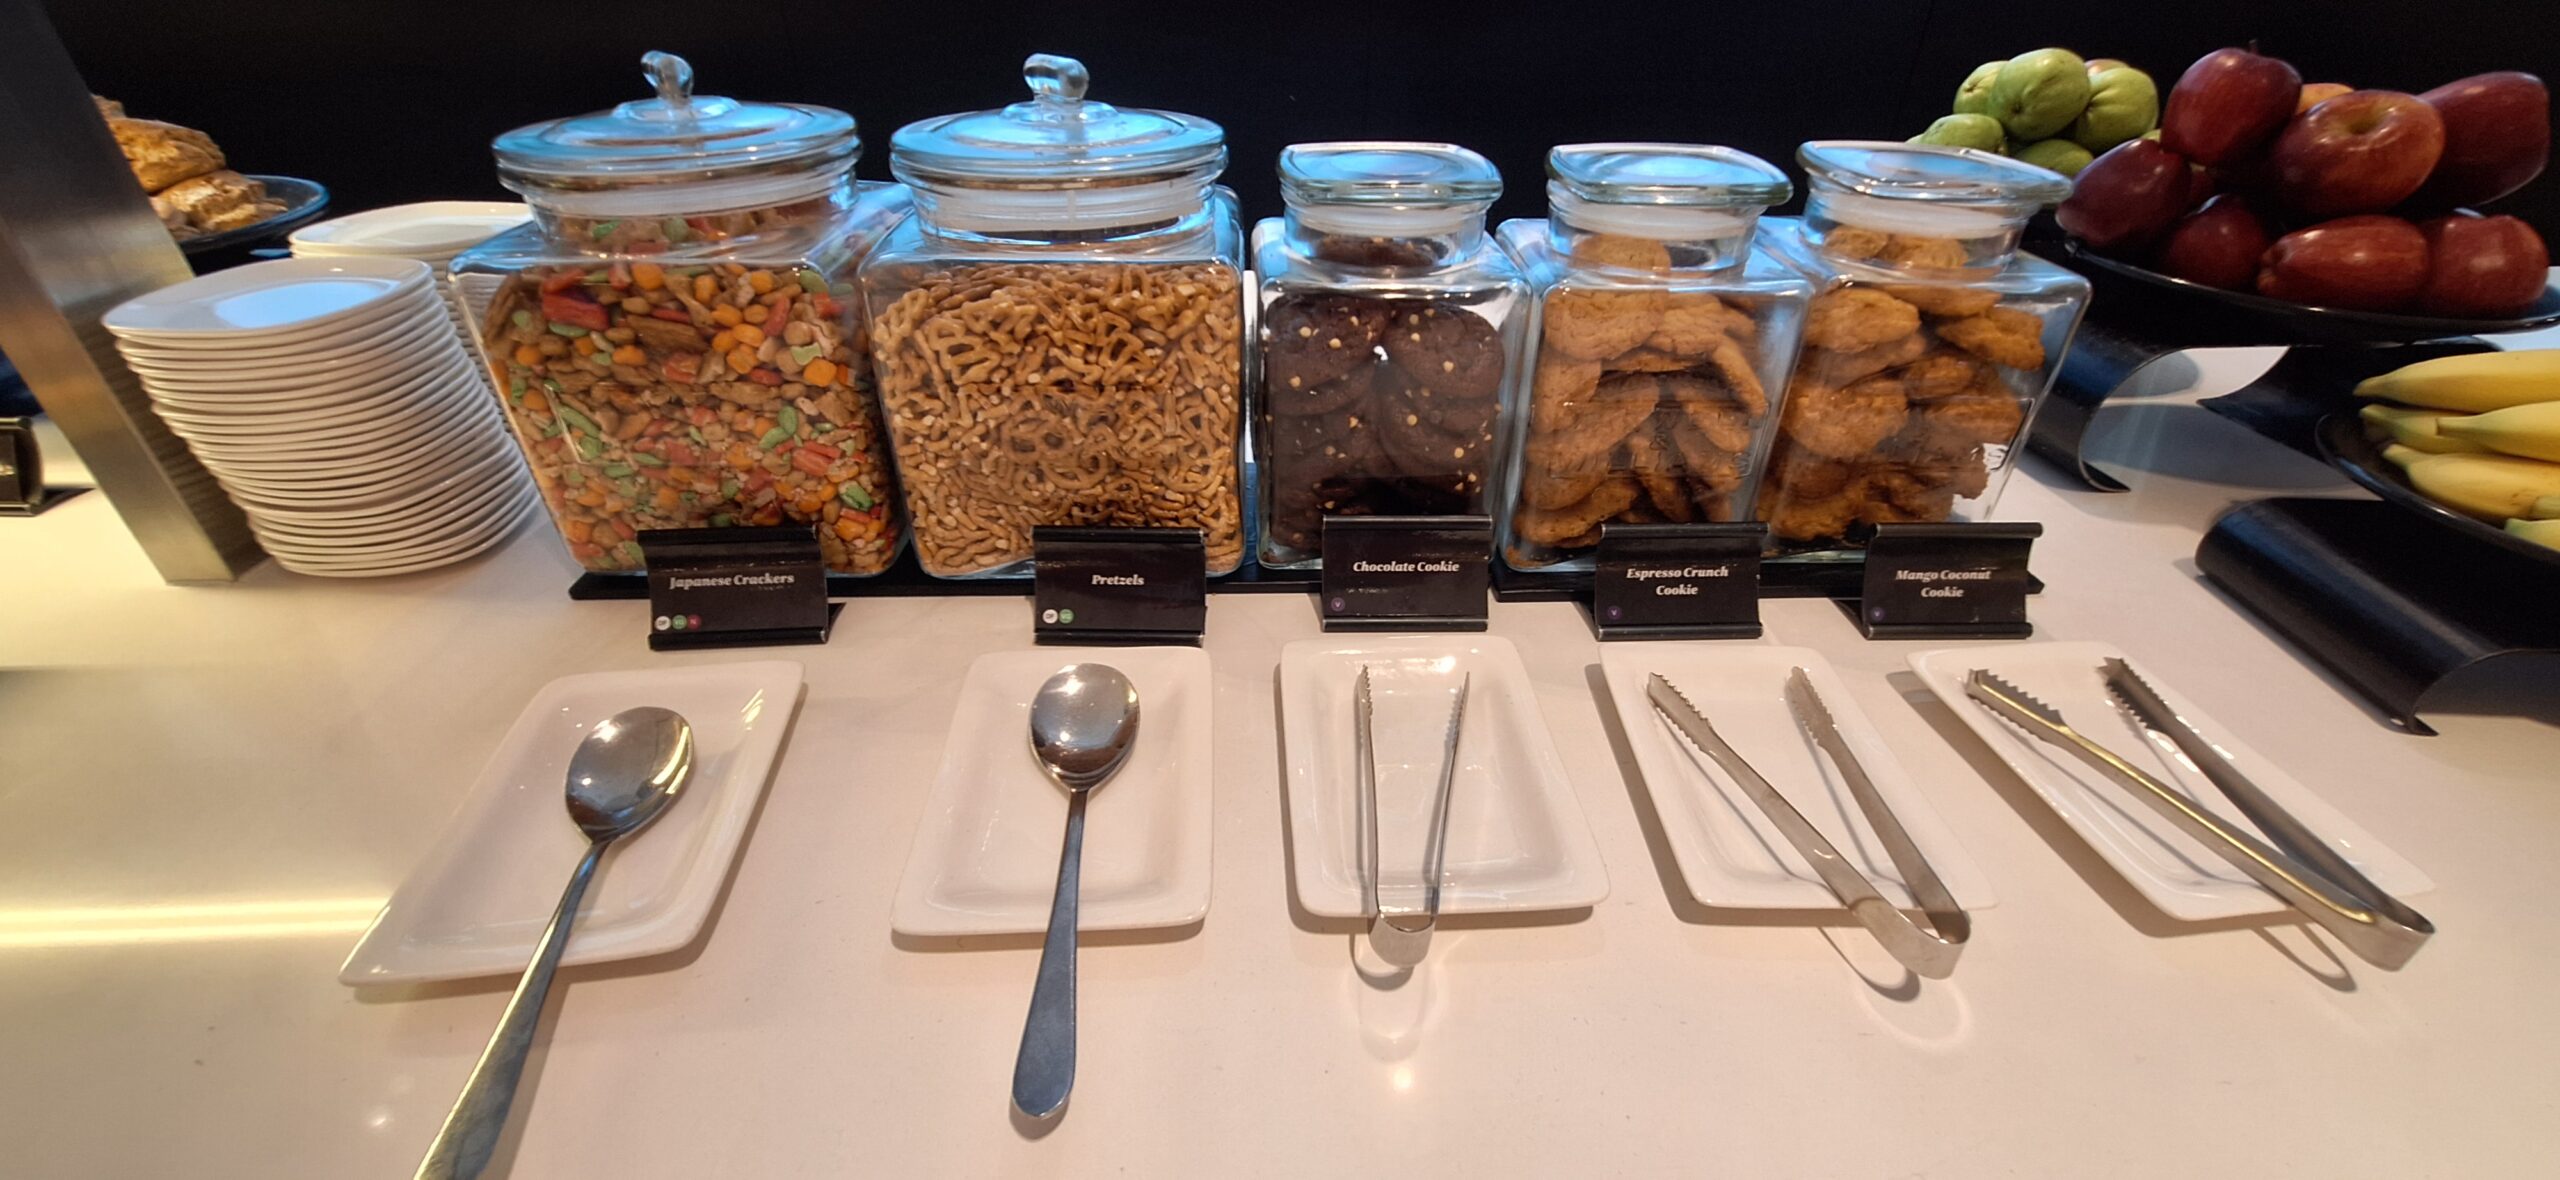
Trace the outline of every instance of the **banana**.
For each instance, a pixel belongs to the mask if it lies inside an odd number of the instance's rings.
[[[2560,462],[2560,402],[2540,402],[2497,410],[2478,415],[2441,418],[2434,424],[2440,433],[2510,455]]]
[[[2511,519],[2505,524],[2506,531],[2549,548],[2560,549],[2560,519],[2536,520]]]
[[[2386,437],[2402,445],[2430,453],[2479,453],[2489,451],[2489,447],[2442,433],[2439,428],[2439,420],[2462,416],[2455,412],[2413,408],[2377,403],[2363,406],[2359,414],[2376,432],[2375,438]]]
[[[2506,531],[2549,548],[2560,549],[2560,519],[2538,520],[2511,519],[2505,524]]]
[[[2381,399],[2444,410],[2478,413],[2560,398],[2560,348],[2476,353],[2423,361],[2364,380],[2354,390],[2359,397]]]
[[[2539,497],[2529,510],[2530,518],[2537,520],[2560,520],[2560,495]]]
[[[2525,515],[2541,498],[2560,495],[2560,464],[2502,455],[2428,454],[2397,444],[2385,448],[2385,457],[2405,468],[2412,487],[2441,505],[2494,523]]]

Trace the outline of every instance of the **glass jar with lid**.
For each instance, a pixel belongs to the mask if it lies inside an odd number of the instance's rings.
[[[658,97],[510,131],[493,141],[502,182],[528,199],[535,220],[462,254],[451,265],[511,426],[573,556],[590,571],[631,571],[641,567],[640,529],[805,524],[815,527],[827,566],[840,574],[874,575],[892,561],[902,538],[853,275],[860,260],[908,211],[904,189],[850,178],[861,143],[852,116],[823,107],[693,96],[691,68],[677,56],[654,52],[642,58]]]
[[[1234,195],[1215,184],[1228,156],[1219,126],[1191,115],[1115,107],[1085,98],[1087,71],[1071,59],[1036,54],[1024,65],[1033,98],[999,109],[910,123],[892,136],[891,170],[914,191],[916,213],[862,267],[860,282],[872,317],[875,371],[922,568],[940,577],[1028,576],[1034,528],[1045,525],[1198,528],[1204,536],[1209,573],[1231,571],[1245,547],[1241,499],[1241,235]]]
[[[1818,285],[1758,505],[1779,551],[1849,553],[1877,524],[1982,519],[1990,512],[2037,405],[2048,390],[2090,295],[2084,278],[2016,250],[2025,224],[2038,210],[2069,195],[2070,181],[2046,169],[1976,150],[1885,142],[1819,141],[1802,145],[1798,157],[1811,183],[1802,221],[1770,224],[1763,246]]]
[[[1558,146],[1548,153],[1548,219],[1506,221],[1498,233],[1524,263],[1539,314],[1533,357],[1520,388],[1525,426],[1507,461],[1511,500],[1501,522],[1504,559],[1514,569],[1587,569],[1605,523],[1721,522],[1748,519],[1756,478],[1776,425],[1775,402],[1794,356],[1811,284],[1751,249],[1761,212],[1792,194],[1784,173],[1756,157],[1725,147],[1662,143],[1599,143]]]
[[[1505,423],[1500,396],[1519,354],[1526,290],[1517,268],[1486,233],[1485,214],[1502,189],[1498,170],[1480,154],[1448,143],[1345,142],[1291,145],[1278,162],[1287,216],[1260,222],[1254,236],[1261,312],[1258,410],[1262,562],[1270,566],[1307,566],[1319,561],[1322,524],[1326,516],[1479,514],[1487,512]]]

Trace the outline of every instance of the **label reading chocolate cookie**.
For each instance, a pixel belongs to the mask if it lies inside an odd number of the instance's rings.
[[[1487,628],[1491,518],[1480,516],[1405,516],[1327,517],[1322,535],[1323,567],[1319,606],[1326,631],[1481,631]]]
[[[1035,558],[1034,596],[1035,641],[1041,644],[1121,643],[1198,645],[1205,626],[1206,564],[1204,532],[1194,528],[1088,528],[1041,526],[1033,530]]]
[[[1880,524],[1866,547],[1862,598],[1854,607],[1861,632],[1869,639],[1938,638],[2027,638],[2033,633],[2026,616],[2026,597],[2037,587],[2028,570],[2029,551],[2042,526],[2032,522]]]
[[[1699,524],[1611,524],[1604,525],[1594,565],[1593,619],[1599,638],[1605,641],[1700,638],[1756,638],[1763,632],[1758,609],[1760,559],[1767,528],[1759,523]]]

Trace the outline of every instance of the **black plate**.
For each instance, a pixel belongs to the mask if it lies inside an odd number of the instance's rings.
[[[2408,342],[2529,330],[2560,323],[2560,288],[2547,287],[2524,316],[2498,319],[2476,319],[2374,312],[2306,305],[2246,292],[2228,291],[2172,277],[2096,253],[2075,240],[2065,240],[2063,248],[2075,263],[2192,300],[2200,311],[2209,305],[2227,314],[2236,313],[2264,331],[2304,342],[2343,343]]]
[[[2445,527],[2554,568],[2560,568],[2560,550],[2529,541],[2489,524],[2438,505],[2410,486],[2401,470],[2382,456],[2381,445],[2366,437],[2364,421],[2352,414],[2338,414],[2322,419],[2316,434],[2323,456],[2350,479],[2393,504]]]
[[[315,182],[291,177],[252,174],[247,178],[263,182],[270,198],[285,203],[285,211],[258,222],[225,231],[180,241],[181,250],[191,257],[262,244],[281,239],[295,229],[317,218],[327,207],[330,195],[323,186]]]

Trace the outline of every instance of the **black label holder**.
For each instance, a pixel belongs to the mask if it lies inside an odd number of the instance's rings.
[[[841,605],[828,602],[826,572],[814,530],[804,527],[698,528],[642,531],[638,537],[647,569],[651,618],[649,642],[653,651],[825,643]]]
[[[1199,644],[1205,627],[1207,583],[1204,533],[1200,529],[1038,526],[1034,530],[1034,640],[1040,644]]]
[[[1760,523],[1606,524],[1594,561],[1592,611],[1594,629],[1602,641],[1637,640],[1757,638],[1764,632],[1759,613],[1761,559],[1767,527]]]
[[[1867,639],[2024,639],[2034,633],[2026,614],[2026,598],[2041,587],[2027,569],[2031,547],[2043,528],[2036,522],[1954,522],[1880,525],[1865,547],[1863,593],[1856,603],[1842,602]]]
[[[1317,608],[1327,632],[1446,631],[1484,631],[1488,626],[1492,531],[1490,517],[1478,516],[1330,516],[1325,519],[1322,545],[1323,565]]]

